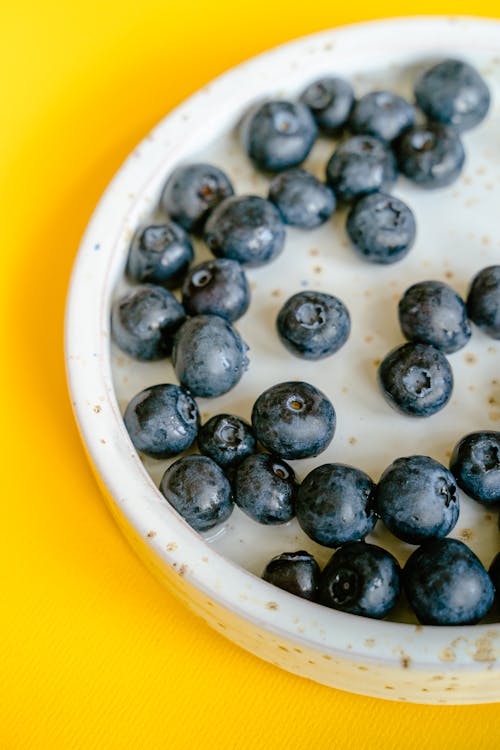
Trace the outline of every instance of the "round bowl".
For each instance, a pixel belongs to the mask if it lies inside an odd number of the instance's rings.
[[[223,528],[202,537],[191,529],[165,501],[156,486],[168,463],[139,458],[124,428],[122,414],[128,399],[147,384],[176,381],[170,363],[140,364],[118,351],[110,340],[110,303],[126,285],[123,276],[131,235],[143,220],[156,215],[161,188],[173,167],[183,161],[207,159],[227,170],[239,191],[266,194],[268,180],[252,171],[239,141],[241,117],[249,107],[266,96],[296,96],[307,83],[328,72],[350,78],[358,93],[383,86],[409,94],[417,72],[434,60],[449,56],[463,57],[476,64],[491,86],[494,101],[487,121],[464,137],[468,157],[464,176],[446,191],[421,191],[400,180],[395,192],[414,208],[419,226],[416,246],[402,263],[382,268],[362,263],[347,246],[344,227],[345,212],[339,211],[332,222],[312,232],[289,231],[285,253],[269,267],[249,271],[254,307],[236,326],[251,346],[251,369],[233,391],[216,400],[200,399],[202,417],[229,410],[248,418],[253,401],[267,386],[285,379],[308,380],[328,393],[338,412],[338,431],[329,449],[314,460],[292,462],[301,478],[314,466],[333,460],[358,466],[376,478],[396,456],[425,452],[444,463],[460,436],[477,429],[494,429],[500,416],[498,383],[499,357],[495,342],[475,330],[469,346],[450,357],[455,375],[455,395],[446,410],[426,421],[398,416],[386,405],[376,387],[376,365],[388,350],[402,341],[397,324],[397,299],[413,281],[436,277],[449,282],[463,295],[474,272],[500,258],[496,221],[500,174],[500,153],[498,148],[500,85],[500,23],[485,20],[434,18],[385,21],[331,30],[284,45],[236,67],[197,93],[165,118],[132,153],[106,190],[82,240],[71,280],[66,314],[66,363],[72,402],[82,439],[113,516],[137,553],[164,584],[210,625],[252,653],[284,669],[332,687],[381,698],[428,703],[480,703],[500,700],[500,625],[494,622],[466,627],[422,627],[402,604],[394,621],[377,621],[338,612],[293,596],[259,579],[266,561],[281,551],[307,548],[324,564],[332,552],[309,541],[294,521],[282,527],[261,527],[237,509]],[[347,302],[354,320],[350,341],[339,353],[320,363],[304,362],[287,353],[275,337],[274,320],[286,297],[304,287],[333,291]],[[461,519],[451,535],[468,542],[487,566],[499,547],[496,516],[461,495]],[[393,538],[379,523],[370,539],[390,548],[403,564],[413,548]],[[305,164],[320,177],[335,143],[321,138]],[[197,257],[208,257],[197,240]]]

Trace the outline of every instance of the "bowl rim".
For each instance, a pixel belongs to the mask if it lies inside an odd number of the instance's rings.
[[[428,50],[452,47],[462,40],[461,49],[477,49],[477,43],[500,46],[500,21],[467,17],[418,16],[372,21],[330,29],[296,39],[264,52],[224,72],[168,113],[129,155],[104,192],[82,238],[70,280],[65,317],[65,357],[68,384],[76,420],[90,460],[118,510],[155,554],[215,603],[281,640],[295,642],[330,656],[399,667],[403,653],[415,669],[480,671],[500,667],[490,658],[484,659],[484,645],[500,637],[500,624],[445,627],[428,626],[373,620],[344,613],[300,599],[271,585],[221,555],[168,506],[142,464],[126,432],[114,392],[109,351],[108,301],[118,266],[118,251],[135,225],[151,182],[166,174],[164,163],[175,163],[183,153],[188,154],[196,140],[195,121],[211,124],[227,119],[228,104],[244,89],[246,98],[262,93],[262,82],[256,87],[255,78],[273,85],[269,71],[280,72],[301,55],[308,55],[318,69],[332,47],[344,52],[361,44],[390,43],[396,48],[423,49],[415,40],[425,38]],[[158,159],[158,146],[164,157]],[[298,618],[304,627],[299,631]]]

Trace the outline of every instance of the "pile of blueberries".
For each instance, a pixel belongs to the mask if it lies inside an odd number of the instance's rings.
[[[362,470],[335,462],[316,467],[300,484],[287,461],[317,456],[331,443],[336,427],[335,409],[325,394],[307,382],[283,382],[268,388],[254,403],[250,423],[233,414],[217,414],[201,426],[195,397],[216,397],[236,386],[248,366],[247,346],[233,325],[250,307],[250,290],[243,267],[258,267],[275,259],[285,245],[285,224],[305,229],[321,225],[332,215],[338,201],[351,206],[345,227],[355,250],[369,262],[388,264],[403,259],[415,241],[416,225],[411,208],[388,193],[400,173],[425,188],[446,187],[459,175],[466,158],[459,133],[478,124],[488,112],[491,95],[476,69],[459,60],[444,60],[423,74],[415,86],[415,102],[428,119],[421,125],[415,106],[389,91],[371,92],[356,101],[350,84],[341,78],[323,78],[310,84],[297,101],[269,100],[250,111],[245,128],[246,152],[258,170],[272,174],[268,198],[236,195],[226,174],[211,164],[180,165],[167,179],[159,204],[169,220],[139,228],[131,243],[126,273],[136,286],[112,305],[111,332],[118,346],[134,358],[149,361],[171,356],[179,384],[158,384],[141,391],[129,402],[123,418],[135,449],[158,460],[175,456],[197,444],[200,453],[182,456],[168,467],[159,486],[164,497],[196,531],[206,531],[229,518],[235,503],[257,523],[276,525],[296,517],[303,531],[317,543],[336,550],[323,571],[307,551],[286,552],[270,560],[262,577],[293,594],[354,614],[382,618],[395,606],[403,589],[420,622],[428,624],[471,624],[479,621],[492,607],[496,587],[500,593],[500,552],[488,572],[467,545],[448,537],[459,516],[458,486],[477,502],[490,506],[500,503],[500,432],[474,432],[460,439],[453,451],[448,469],[426,455],[397,458],[383,473],[377,486]],[[471,336],[470,319],[488,335],[500,340],[500,266],[489,266],[474,276],[466,303],[445,283],[430,281],[414,284],[399,302],[399,323],[408,343],[390,352],[379,366],[379,384],[389,403],[404,414],[426,418],[442,408],[451,396],[453,377],[446,355],[463,347]],[[333,295],[305,290],[286,300],[277,317],[276,330],[285,347],[301,358],[318,360],[338,352],[350,334],[350,315],[344,303]],[[342,139],[326,166],[326,184],[301,167],[319,132]],[[364,540],[380,519],[396,537],[417,546],[403,569],[389,552]],[[188,233],[201,236],[216,259],[191,266],[195,254]],[[170,291],[181,288],[181,301]]]

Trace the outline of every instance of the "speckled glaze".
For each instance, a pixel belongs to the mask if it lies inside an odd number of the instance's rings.
[[[324,566],[332,551],[308,541],[295,519],[279,527],[262,527],[237,508],[223,527],[199,537],[166,503],[156,486],[170,461],[140,460],[127,435],[121,416],[129,399],[142,388],[158,382],[177,382],[170,362],[136,363],[110,344],[109,317],[111,302],[129,286],[123,277],[130,239],[140,222],[161,216],[156,209],[166,177],[178,163],[206,159],[225,169],[239,193],[267,194],[267,179],[255,173],[240,147],[238,127],[243,111],[265,97],[296,96],[314,79],[330,73],[348,78],[359,94],[383,86],[408,96],[420,70],[445,56],[462,56],[478,66],[494,93],[491,113],[482,125],[464,136],[468,157],[463,177],[446,191],[428,193],[400,179],[394,192],[412,207],[417,216],[418,236],[414,248],[400,264],[379,268],[362,262],[349,247],[344,230],[345,211],[313,232],[288,231],[284,252],[270,267],[248,270],[253,302],[249,312],[235,325],[250,346],[251,366],[236,388],[218,399],[198,400],[203,421],[220,412],[235,413],[248,420],[254,399],[273,383],[289,380],[310,381],[332,399],[338,418],[337,434],[326,452],[317,458],[291,462],[300,480],[314,467],[331,460],[357,466],[375,479],[398,456],[424,453],[446,464],[457,439],[471,431],[497,429],[500,423],[499,346],[475,327],[469,345],[449,357],[455,373],[455,390],[450,404],[430,420],[411,420],[393,412],[377,390],[375,370],[387,351],[401,343],[396,304],[404,290],[417,281],[432,278],[448,282],[463,296],[475,272],[500,258],[500,236],[498,228],[500,97],[500,23],[489,21],[432,18],[385,21],[329,31],[288,44],[239,66],[200,91],[161,122],[131,155],[105,193],[84,235],[73,273],[67,306],[66,359],[72,402],[86,450],[111,511],[133,548],[161,581],[207,623],[249,651],[286,670],[336,688],[387,699],[440,704],[500,701],[500,613],[494,611],[486,624],[456,628],[421,626],[402,604],[392,616],[395,622],[367,620],[302,600],[259,579],[267,562],[279,552],[306,549]],[[340,295],[349,308],[353,324],[350,339],[340,352],[320,364],[295,358],[280,345],[273,326],[283,300],[304,287]],[[500,547],[496,514],[460,494],[461,516],[451,536],[466,541],[487,567]],[[393,538],[379,523],[366,540],[388,548],[403,565],[414,548]],[[304,165],[321,179],[335,142],[321,137]],[[194,242],[198,261],[209,257],[199,241]]]

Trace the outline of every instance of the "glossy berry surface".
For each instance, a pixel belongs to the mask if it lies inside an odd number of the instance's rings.
[[[172,352],[172,360],[176,374],[181,384],[190,390],[193,395],[203,397],[214,397],[225,393],[238,383],[248,365],[247,346],[239,334],[228,321],[218,316],[200,315],[189,319],[182,326],[176,335]]]
[[[460,488],[470,497],[477,501],[487,505],[500,503],[500,431],[481,431],[466,435],[455,445],[450,460],[450,468]]]
[[[296,551],[298,552],[283,553],[272,558],[264,570],[262,578],[268,582],[295,595],[312,601],[316,601],[320,572],[318,564],[312,555],[305,551]]]
[[[399,320],[403,334],[408,340],[432,345],[446,353],[453,353],[466,345],[471,335],[465,303],[457,293],[448,285],[439,281],[423,281],[411,286],[400,299],[398,308]]]
[[[134,234],[129,253],[127,267],[127,274],[133,281],[156,284],[169,289],[174,289],[180,286],[194,256],[192,244],[186,232],[178,225],[173,222],[169,222],[161,224],[150,225],[140,229]]]
[[[448,59],[439,63],[428,70],[420,77],[415,86],[415,97],[418,105],[430,119],[454,126],[460,130],[465,130],[476,126],[485,118],[490,106],[490,92],[484,80],[474,67],[462,60]]]
[[[285,302],[278,315],[276,323],[279,336],[282,342],[291,353],[304,359],[317,360],[331,355],[339,350],[348,339],[350,331],[350,318],[348,310],[340,300],[332,295],[313,291],[304,291],[294,295]]]
[[[205,241],[208,247],[216,257],[232,259],[246,266],[255,267],[268,263],[278,256],[284,247],[285,237],[285,228],[279,211],[271,202],[258,196],[236,196],[223,202],[210,216],[205,229]]]
[[[414,244],[416,233],[416,222],[412,211],[404,202],[392,196],[381,192],[361,197],[349,212],[346,225],[348,235],[354,248],[363,259],[377,264],[390,264],[398,261],[405,257]]]
[[[495,339],[500,339],[500,265],[485,267],[474,278],[471,284],[467,299],[467,309],[470,319],[485,333]]]
[[[373,91],[361,97],[355,104],[350,117],[349,124],[350,129],[353,133],[371,135],[387,142],[392,141],[408,128],[414,125],[416,113],[414,107],[402,97],[389,91]]]
[[[196,437],[199,424],[199,415],[196,403],[189,393],[179,386],[172,384],[158,384],[145,389],[133,397],[126,408],[124,416],[125,425],[135,449],[155,458],[162,459],[177,455],[191,446]]]
[[[234,507],[230,485],[222,470],[216,463],[206,456],[190,455],[181,458],[174,462],[166,471],[160,483],[160,490],[165,498],[193,529],[197,531],[206,531],[223,522],[231,515]]]
[[[300,99],[311,111],[320,130],[326,134],[334,136],[339,135],[344,126],[347,122],[354,102],[354,93],[351,84],[343,78],[335,77],[322,77],[309,84],[301,94]]]
[[[451,397],[453,386],[453,374],[450,364],[443,353],[431,345],[415,343],[408,343],[392,350],[383,360],[378,371],[379,384],[383,394],[390,405],[398,411],[408,416],[427,417],[433,415],[445,406]]]
[[[233,481],[234,499],[236,504],[249,516],[258,523],[269,525],[275,525],[288,522],[295,514],[295,502],[298,486],[293,469],[279,457],[265,453],[260,453],[247,456],[237,467]]]
[[[373,496],[375,485],[368,475],[356,468],[340,464],[328,463],[315,468],[304,479],[299,489],[296,506],[297,519],[304,532],[316,542],[327,547],[336,547],[348,542],[362,539],[373,530],[377,519],[374,509]]]
[[[266,449],[286,459],[299,459],[318,455],[329,445],[334,435],[336,423],[335,411],[330,401],[321,391],[310,384],[303,382],[288,381],[270,387],[259,396],[252,409],[252,423],[256,437]]]
[[[468,546],[455,539],[445,538],[428,542],[413,552],[403,570],[403,585],[410,604],[421,624],[438,625],[466,625],[478,623],[487,613],[492,605],[494,597],[494,589],[491,579],[480,561]]]
[[[436,123],[429,123],[425,125],[418,125],[404,132],[396,144],[395,148],[399,169],[408,179],[425,188],[443,188],[453,183],[459,177],[465,162],[465,152],[459,136],[453,128]]]
[[[210,212],[223,200],[235,193],[229,179],[223,171],[213,165],[204,163],[196,163],[181,166],[174,170],[165,185],[160,201],[162,209],[177,223],[189,232],[200,233]]]
[[[379,619],[385,617],[398,601],[400,593],[400,567],[397,561],[390,553],[378,546],[359,541],[355,541],[344,545],[334,553],[321,574],[319,588],[319,602],[326,606],[349,613]]]
[[[172,349],[174,335],[186,318],[185,310],[172,293],[162,287],[150,285],[140,285],[114,302],[111,313],[111,331],[114,341],[124,352],[137,359],[147,361],[157,360],[167,357]]]
[[[371,136],[359,135],[350,137],[339,145],[327,164],[326,171],[327,182],[333,189],[337,198],[342,201],[349,202],[362,196],[380,191],[388,192],[395,182],[397,177],[397,168],[395,159],[392,153],[381,140]]]
[[[248,125],[247,140],[247,153],[256,167],[262,171],[277,172],[299,165],[308,155],[314,143],[317,133],[317,125],[308,107],[300,102],[282,101],[277,100],[265,102],[253,114]]]
[[[334,213],[336,202],[333,190],[319,180],[311,173],[299,168],[294,168],[276,175],[270,183],[268,199],[275,204],[286,224],[308,229],[316,227],[322,224]]]
[[[210,457],[223,468],[232,468],[236,466],[246,457],[256,452],[257,448],[257,442],[251,426],[246,421],[239,417],[231,414],[217,414],[200,427],[198,433],[198,446],[201,453]]]
[[[456,480],[449,470],[428,456],[415,455],[397,459],[383,472],[376,489],[375,495],[377,512],[386,526],[397,537],[411,544],[420,544],[429,539],[445,537],[455,527],[459,514],[459,500]]]
[[[237,261],[221,258],[200,263],[192,268],[185,280],[182,289],[182,301],[186,312],[190,315],[208,314],[221,316],[230,322],[237,321],[247,310],[250,303],[250,290],[246,276],[241,266]]]

